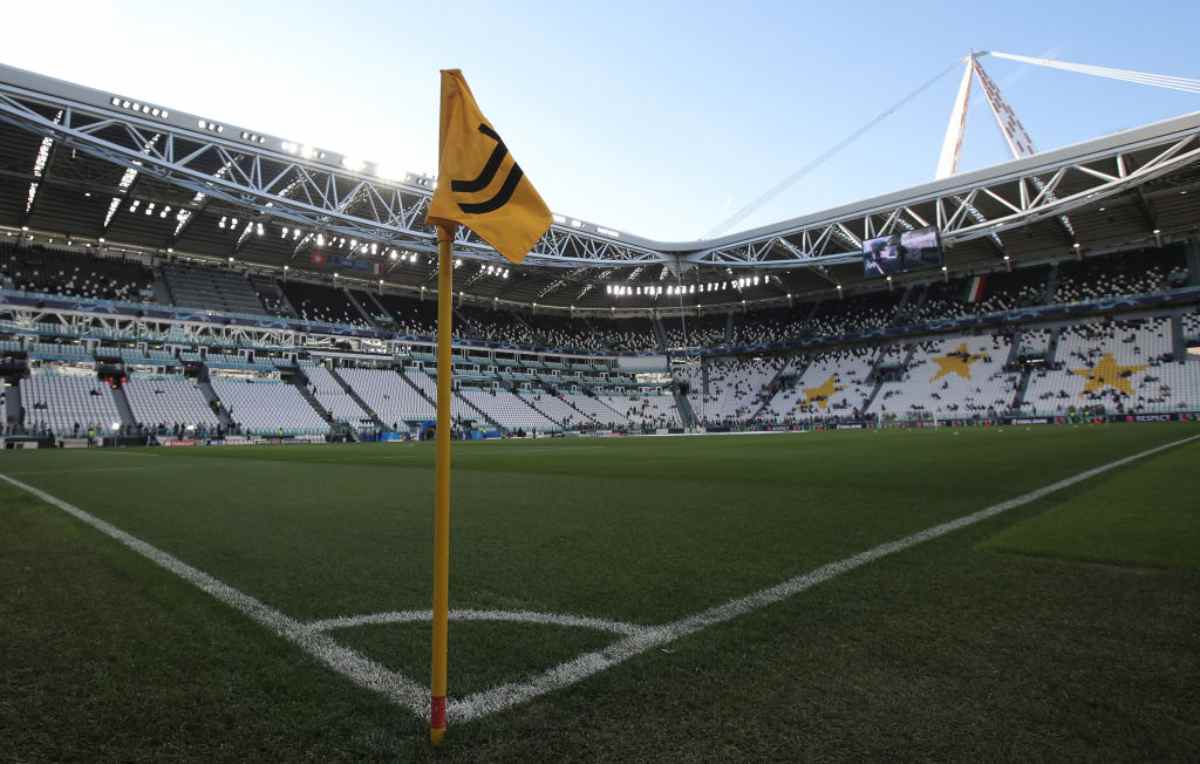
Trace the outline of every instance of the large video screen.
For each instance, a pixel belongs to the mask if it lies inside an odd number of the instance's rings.
[[[864,268],[866,276],[883,276],[915,270],[941,267],[943,263],[943,254],[936,228],[930,227],[868,240],[863,242]]]

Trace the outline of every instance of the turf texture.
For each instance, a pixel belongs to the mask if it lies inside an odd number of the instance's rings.
[[[455,728],[445,749],[430,751],[419,719],[345,680],[242,616],[78,522],[12,488],[0,487],[0,758],[19,760],[287,760],[810,758],[1185,758],[1200,747],[1200,576],[1194,568],[1198,441],[1147,459],[823,584],[788,601],[708,629],[528,704]],[[568,613],[650,625],[672,620],[1132,453],[1196,433],[1188,424],[1097,427],[822,433],[779,436],[464,444],[455,448],[452,607]],[[77,505],[298,619],[428,608],[433,450],[416,445],[3,454],[0,471]],[[479,622],[451,625],[451,692],[457,695],[539,671],[615,637],[576,628]],[[332,635],[381,663],[423,680],[428,672],[420,623],[337,629]]]

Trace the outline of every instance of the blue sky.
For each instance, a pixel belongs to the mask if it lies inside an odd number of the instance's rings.
[[[974,47],[1180,76],[1200,77],[1200,58],[1195,53],[1200,4],[1178,2],[1004,3],[755,3],[716,5],[662,2],[560,3],[240,2],[23,3],[5,10],[7,28],[1,62],[409,170],[432,172],[436,166],[437,69],[462,67],[483,108],[553,209],[654,239],[695,239]],[[738,227],[759,225],[930,181],[959,78],[957,70]],[[984,63],[1043,150],[1200,109],[1200,97],[985,58]],[[961,170],[1003,162],[1007,152],[980,93],[975,89]]]

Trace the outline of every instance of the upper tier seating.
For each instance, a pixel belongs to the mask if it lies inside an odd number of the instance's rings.
[[[1171,288],[1179,279],[1171,277],[1185,263],[1182,252],[1176,248],[1158,251],[1088,258],[1082,261],[1065,261],[1059,264],[1058,284],[1055,291],[1054,303],[1070,303],[1124,295],[1146,294]]]
[[[368,328],[369,324],[352,304],[341,289],[293,281],[287,281],[281,285],[291,304],[300,315],[302,319],[319,322],[350,325],[361,328]]]
[[[132,302],[151,300],[153,279],[153,273],[137,261],[95,256],[42,247],[18,248],[8,242],[0,242],[0,276],[11,288],[54,295]]]
[[[515,345],[532,346],[537,342],[528,326],[512,313],[502,310],[487,310],[470,306],[459,306],[456,310],[456,317],[453,334],[458,339],[472,339],[506,343]]]
[[[265,310],[254,289],[244,275],[211,267],[197,267],[169,264],[162,267],[162,273],[175,304],[179,306],[246,314],[264,314]]]
[[[707,314],[701,317],[695,316],[663,318],[662,323],[668,339],[668,349],[695,347],[711,347],[725,344],[726,329],[728,314]]]
[[[291,309],[281,288],[274,278],[256,275],[250,277],[250,284],[258,299],[269,314],[284,317],[298,317]]]
[[[389,293],[386,293],[378,298],[381,304],[390,311],[395,321],[397,332],[402,335],[417,337],[436,337],[437,307],[436,299],[420,300]]]

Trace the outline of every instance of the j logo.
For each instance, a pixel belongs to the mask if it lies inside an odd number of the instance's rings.
[[[498,134],[485,124],[480,123],[479,132],[495,140],[497,144],[478,176],[472,180],[451,180],[451,190],[456,193],[471,193],[480,191],[486,188],[492,183],[501,164],[508,153],[507,148]],[[478,203],[459,203],[458,205],[465,214],[485,214],[503,207],[511,198],[523,175],[520,166],[514,162],[500,189],[491,199]]]

